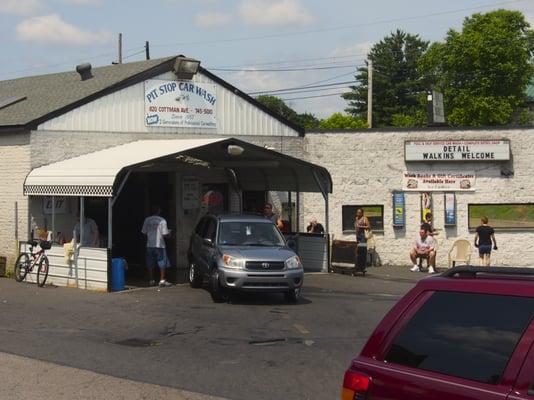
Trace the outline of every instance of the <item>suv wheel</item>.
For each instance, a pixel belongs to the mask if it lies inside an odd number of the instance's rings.
[[[286,301],[290,303],[296,303],[300,297],[301,293],[301,287],[292,289],[284,294],[285,296]]]
[[[219,280],[219,275],[216,267],[212,269],[210,276],[210,280],[209,284],[210,292],[213,302],[217,303],[221,303],[227,301],[227,295],[223,287],[221,287]]]
[[[198,288],[202,286],[202,283],[203,279],[202,275],[194,262],[190,262],[189,269],[189,280],[190,286],[194,288]]]

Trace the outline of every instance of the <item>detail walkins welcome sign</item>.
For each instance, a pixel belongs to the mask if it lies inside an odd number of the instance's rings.
[[[445,140],[441,141],[405,141],[405,161],[424,161],[428,162],[439,161],[506,161],[510,160],[510,142],[507,140]]]

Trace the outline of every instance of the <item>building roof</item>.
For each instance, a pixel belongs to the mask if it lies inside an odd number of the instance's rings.
[[[0,126],[24,126],[32,123],[37,124],[50,115],[55,116],[71,110],[77,106],[109,93],[112,88],[118,89],[128,86],[131,79],[142,73],[153,70],[157,70],[169,63],[174,57],[102,67],[92,69],[93,78],[83,81],[75,70],[68,72],[26,77],[10,80],[0,81],[0,102],[10,98],[27,98],[0,109]]]
[[[67,72],[26,77],[10,80],[0,81],[0,130],[10,130],[19,128],[34,129],[41,123],[58,116],[106,95],[172,70],[176,56],[165,58],[99,67],[91,70],[93,77],[84,81],[75,70]],[[235,94],[301,134],[305,131],[269,109],[220,78],[201,67],[200,72]]]

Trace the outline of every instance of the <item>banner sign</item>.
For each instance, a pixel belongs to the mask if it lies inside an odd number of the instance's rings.
[[[421,193],[421,223],[426,222],[427,220],[427,214],[433,212],[432,209],[433,204],[432,201],[432,194],[428,192],[425,192]]]
[[[420,191],[424,192],[429,191],[471,191],[475,190],[475,172],[431,172],[427,173],[417,172],[404,172],[403,177],[403,189],[409,191]]]
[[[506,161],[510,160],[510,142],[507,140],[456,140],[452,141],[405,141],[405,161],[502,161]]]
[[[393,226],[397,227],[401,227],[405,225],[405,196],[403,192],[393,192]]]
[[[184,177],[182,180],[182,208],[185,210],[191,210],[200,208],[200,184],[198,178],[194,177]]]
[[[449,226],[456,225],[456,209],[455,194],[453,193],[446,193],[444,194],[445,214],[445,222],[444,224]]]
[[[64,214],[68,212],[67,208],[68,204],[65,196],[55,196],[53,201],[52,196],[44,196],[43,199],[43,214],[52,214],[53,205],[55,208],[55,214]]]
[[[176,81],[148,80],[144,82],[145,96],[145,126],[171,127],[202,128],[216,128],[216,84],[199,83],[187,81]]]

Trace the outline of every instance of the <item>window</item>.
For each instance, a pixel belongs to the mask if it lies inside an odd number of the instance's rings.
[[[469,229],[474,229],[481,224],[480,219],[485,215],[489,220],[489,225],[495,228],[512,229],[534,229],[534,204],[518,203],[510,203],[506,204],[468,204]]]
[[[383,205],[342,205],[342,228],[344,233],[351,232],[355,232],[354,227],[354,223],[356,211],[359,207],[363,210],[364,214],[369,220],[372,230],[376,232],[379,231],[383,231],[383,213],[384,209]]]
[[[534,316],[534,298],[450,292],[435,292],[417,312],[395,339],[385,358],[389,362],[491,384],[497,384],[520,338]]]
[[[210,239],[213,243],[215,241],[216,231],[217,224],[215,220],[211,218],[210,218],[205,222],[204,236],[202,236],[206,239]]]

